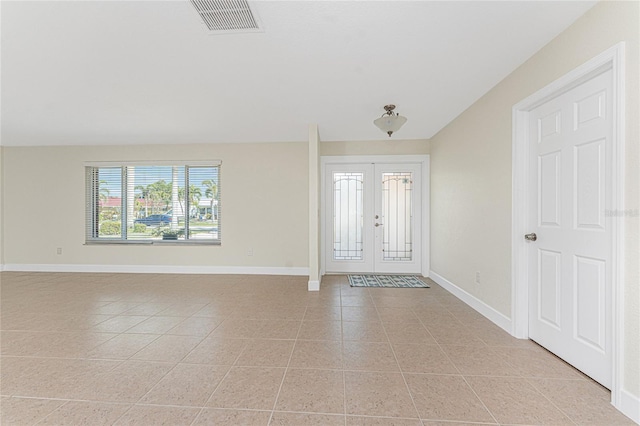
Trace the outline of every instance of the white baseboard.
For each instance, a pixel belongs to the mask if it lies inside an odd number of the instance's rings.
[[[308,267],[268,267],[222,266],[189,266],[167,265],[106,265],[84,264],[7,264],[3,266],[5,271],[34,272],[68,272],[103,273],[162,273],[193,274],[239,274],[262,275],[277,275],[308,276]]]
[[[616,409],[617,409],[636,423],[640,425],[640,397],[634,395],[623,389],[619,392],[620,398],[619,405],[614,405]]]
[[[320,289],[320,281],[310,281],[312,280],[308,281],[308,291],[319,291]]]
[[[461,300],[498,326],[510,334],[511,334],[512,320],[506,316],[464,290],[460,288],[437,273],[431,270],[428,277]]]

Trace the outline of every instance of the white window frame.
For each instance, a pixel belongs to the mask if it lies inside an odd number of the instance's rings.
[[[120,244],[149,245],[157,244],[167,245],[221,245],[222,238],[221,219],[222,212],[221,199],[221,160],[197,161],[172,161],[107,162],[85,162],[85,192],[86,196],[85,245]],[[140,239],[131,240],[127,239],[127,210],[126,205],[127,195],[127,167],[137,167],[165,166],[190,168],[205,167],[214,167],[218,169],[217,217],[218,239],[189,239],[189,238],[174,240]],[[97,232],[96,214],[98,209],[99,191],[96,192],[94,184],[94,174],[98,168],[120,168],[122,172],[122,194],[121,198],[122,202],[120,222],[122,231],[120,236],[114,237],[101,237]],[[185,233],[188,234],[189,228],[189,221],[188,217],[185,221]],[[186,182],[188,186],[188,176]]]

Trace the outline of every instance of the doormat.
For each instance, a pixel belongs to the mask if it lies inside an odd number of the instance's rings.
[[[351,287],[385,287],[408,288],[429,288],[431,287],[419,278],[415,276],[389,275],[348,275],[349,283]]]

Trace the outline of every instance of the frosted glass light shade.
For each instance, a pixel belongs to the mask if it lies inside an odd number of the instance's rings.
[[[395,114],[393,115],[384,115],[378,119],[374,120],[374,124],[381,130],[391,136],[392,133],[397,131],[404,125],[408,118]]]

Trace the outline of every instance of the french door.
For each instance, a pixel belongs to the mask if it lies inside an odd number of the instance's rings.
[[[325,168],[325,272],[352,273],[422,273],[421,259],[422,213],[421,189],[422,180],[420,163],[355,163],[351,164],[327,164]]]

